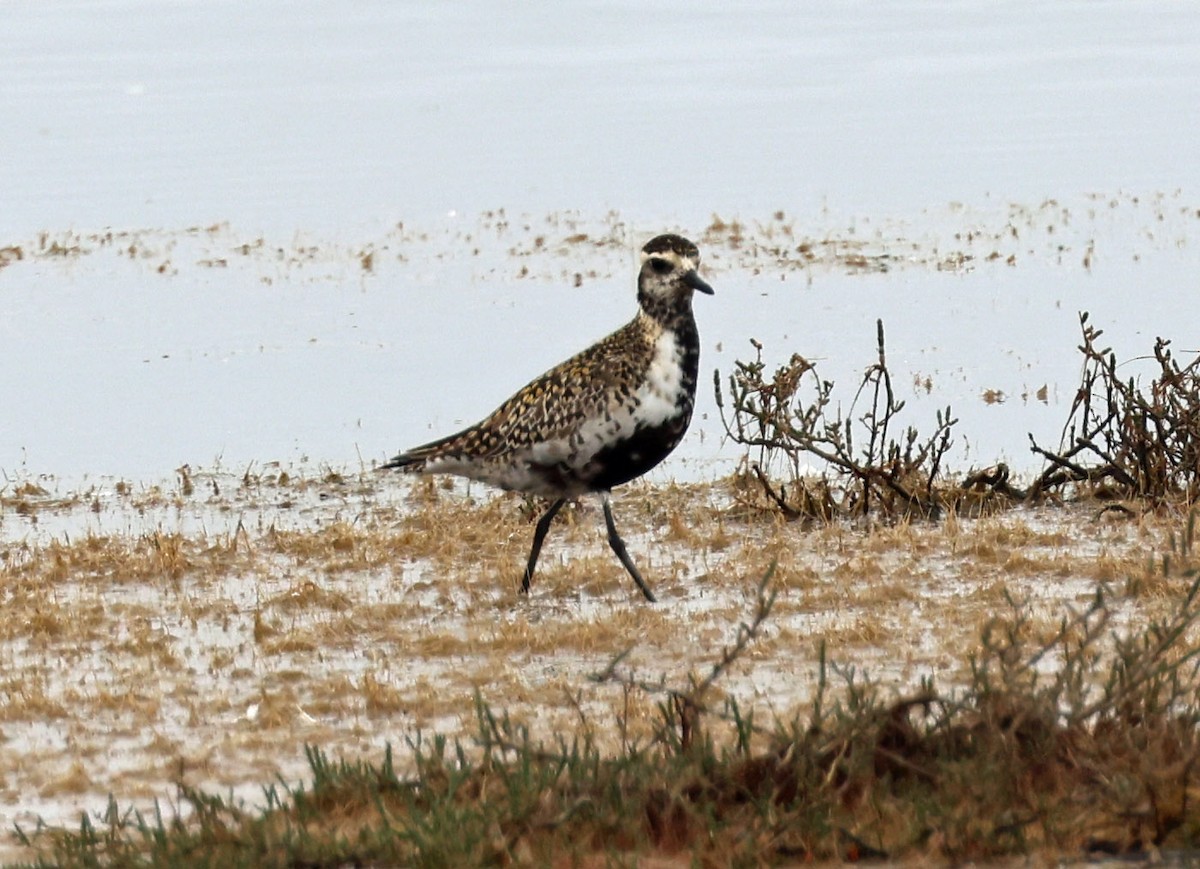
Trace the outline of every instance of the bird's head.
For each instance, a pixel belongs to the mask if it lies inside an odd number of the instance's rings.
[[[699,250],[690,240],[674,234],[664,234],[653,238],[643,246],[641,253],[641,268],[638,280],[638,297],[640,306],[651,316],[667,317],[683,308],[689,308],[694,290],[711,295],[715,291],[696,273],[700,263]]]

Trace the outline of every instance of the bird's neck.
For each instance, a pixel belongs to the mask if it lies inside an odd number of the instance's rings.
[[[686,393],[693,394],[696,386],[700,350],[698,329],[689,303],[681,307],[676,305],[664,316],[642,307],[635,322],[649,342],[658,346],[663,339],[668,339],[672,348],[671,354],[674,360],[682,368],[682,385]]]
[[[638,299],[640,314],[657,324],[661,329],[675,331],[691,329],[696,330],[690,296],[683,299],[666,300],[639,290]]]

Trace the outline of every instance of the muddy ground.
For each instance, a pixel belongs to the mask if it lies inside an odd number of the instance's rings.
[[[266,467],[242,476],[185,469],[162,487],[118,483],[62,494],[31,481],[5,489],[0,524],[4,542],[0,576],[0,826],[74,822],[81,812],[101,811],[110,792],[124,805],[170,804],[180,781],[257,802],[264,783],[304,780],[306,743],[337,755],[378,759],[389,742],[403,764],[407,741],[419,731],[469,737],[473,731],[475,694],[520,718],[546,739],[587,719],[602,734],[628,702],[621,689],[588,681],[620,652],[644,678],[680,684],[712,663],[752,611],[756,582],[774,561],[779,599],[765,636],[721,685],[763,720],[796,712],[813,690],[820,644],[831,661],[866,671],[888,691],[902,692],[929,675],[945,686],[960,681],[984,624],[1007,611],[1006,595],[1033,602],[1047,636],[1070,607],[1083,607],[1102,584],[1116,597],[1125,624],[1135,625],[1170,606],[1173,591],[1155,566],[1186,518],[1164,512],[1132,518],[1094,504],[1015,509],[993,517],[875,527],[803,527],[761,511],[734,479],[705,484],[629,486],[616,501],[616,513],[632,551],[662,602],[646,605],[607,547],[598,505],[586,501],[555,525],[529,598],[517,590],[531,535],[530,504],[473,486],[305,468]],[[656,714],[652,696],[633,697],[633,721],[649,722]]]

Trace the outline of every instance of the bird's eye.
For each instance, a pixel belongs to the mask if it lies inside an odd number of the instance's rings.
[[[658,257],[650,258],[650,263],[655,272],[661,275],[669,274],[673,269],[673,264],[669,261]]]

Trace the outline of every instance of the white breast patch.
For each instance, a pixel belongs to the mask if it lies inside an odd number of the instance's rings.
[[[665,331],[656,339],[654,356],[646,372],[646,380],[622,406],[612,408],[610,418],[598,417],[587,422],[581,426],[575,439],[578,446],[572,463],[579,467],[589,462],[596,453],[615,442],[628,437],[638,428],[661,426],[678,415],[683,390],[682,351],[673,331]]]
[[[673,331],[666,330],[657,338],[653,360],[648,368],[646,382],[637,393],[641,403],[637,410],[637,419],[641,424],[652,427],[661,425],[678,414],[683,389],[682,350]]]

